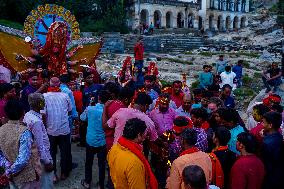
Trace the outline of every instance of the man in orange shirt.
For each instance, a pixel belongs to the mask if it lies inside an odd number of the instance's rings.
[[[195,145],[197,141],[197,132],[193,129],[187,129],[181,134],[182,146],[183,150],[184,150],[180,155],[173,163],[171,168],[170,175],[167,180],[167,184],[166,188],[171,189],[184,189],[184,186],[182,177],[182,173],[185,167],[191,165],[196,165],[200,166],[203,170],[205,174],[207,183],[208,185],[211,181],[212,177],[212,164],[209,155],[199,150]]]
[[[147,160],[142,152],[143,152],[141,145],[145,139],[144,134],[147,127],[144,121],[137,118],[134,118],[127,121],[123,132],[123,136],[119,139],[117,144],[114,144],[109,153],[107,158],[110,169],[110,173],[115,189],[158,189],[158,184],[156,179]]]

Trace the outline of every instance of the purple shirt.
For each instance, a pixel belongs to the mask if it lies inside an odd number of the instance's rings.
[[[50,163],[52,159],[50,153],[50,144],[49,140],[45,127],[43,123],[41,114],[38,113],[32,110],[28,112],[27,112],[24,117],[23,122],[27,124],[28,127],[32,133],[34,137],[35,142],[39,153],[40,159],[44,164],[46,164]]]
[[[158,135],[159,136],[163,135],[163,133],[169,130],[172,130],[173,126],[173,122],[177,114],[176,113],[174,109],[170,108],[169,108],[167,112],[163,113],[157,108],[157,109],[152,110],[149,115],[149,116],[153,121],[155,124],[155,125]]]
[[[196,145],[198,149],[204,152],[207,152],[208,148],[207,134],[206,133],[204,129],[200,128],[193,127],[194,130],[197,131],[198,135],[197,137],[197,141]]]
[[[144,113],[136,109],[130,108],[120,108],[120,109],[116,111],[108,121],[107,123],[110,128],[114,128],[115,129],[114,138],[114,145],[118,140],[121,136],[122,136],[125,125],[128,119],[137,118],[145,122],[145,123],[147,127],[145,133],[145,134],[150,141],[155,141],[158,137],[155,127],[154,122]]]

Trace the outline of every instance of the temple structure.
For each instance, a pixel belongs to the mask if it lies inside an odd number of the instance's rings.
[[[247,26],[247,18],[249,11],[249,0],[136,0],[129,4],[128,13],[129,18],[128,25],[133,29],[137,29],[141,23],[142,24],[150,25],[152,23],[157,28],[192,28],[200,30],[225,31],[237,30],[238,29]]]

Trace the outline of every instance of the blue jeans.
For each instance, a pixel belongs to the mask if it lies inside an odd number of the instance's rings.
[[[143,67],[143,62],[145,61],[142,60],[135,60],[134,67],[137,67],[138,68],[138,72],[141,73],[142,73],[142,70],[144,66]]]
[[[281,82],[281,77],[268,81],[267,80],[265,77],[262,77],[263,82],[266,88],[269,90],[271,89],[270,86],[274,87],[274,90],[276,90],[279,85],[280,85],[282,81]]]
[[[106,146],[94,147],[87,144],[86,145],[86,153],[85,172],[85,182],[89,184],[91,183],[92,177],[92,167],[93,163],[94,155],[97,154],[99,171],[99,185],[101,189],[105,189],[104,188],[105,172],[106,162],[107,151]]]

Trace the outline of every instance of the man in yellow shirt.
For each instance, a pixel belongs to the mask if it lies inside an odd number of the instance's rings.
[[[147,126],[146,126],[145,122],[137,118],[134,118],[127,121],[123,132],[123,136],[119,139],[117,144],[113,145],[113,146],[109,152],[107,158],[110,170],[110,173],[115,189],[157,189],[158,185],[155,177],[147,160],[143,154],[143,150],[141,145],[145,139],[144,134]]]

